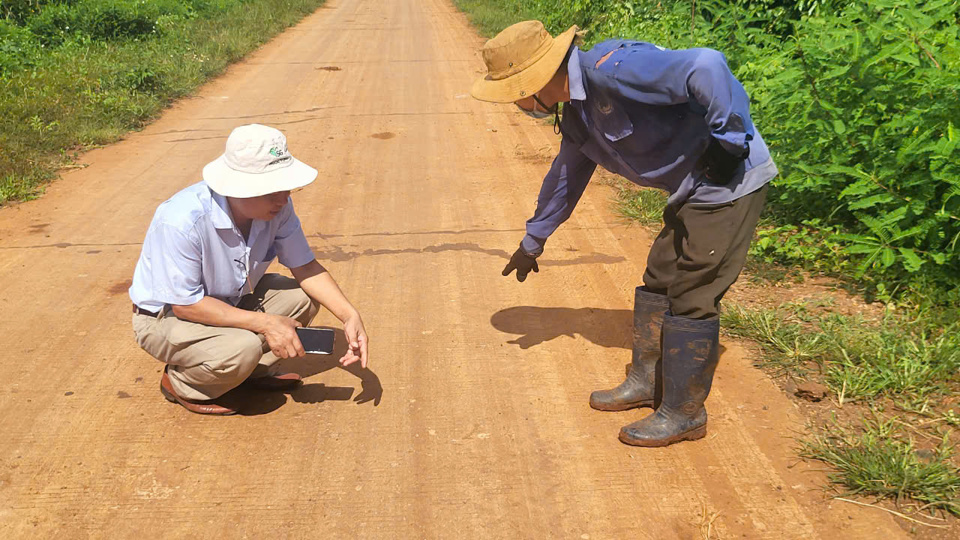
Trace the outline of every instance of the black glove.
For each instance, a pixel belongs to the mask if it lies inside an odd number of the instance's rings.
[[[535,256],[530,255],[523,251],[522,247],[519,247],[511,257],[509,261],[502,271],[502,276],[508,276],[513,270],[517,270],[516,277],[519,282],[523,282],[530,271],[539,272],[539,268]]]
[[[717,139],[711,137],[711,142],[700,159],[700,166],[704,171],[705,176],[709,182],[723,185],[727,184],[732,180],[740,165],[749,155],[749,145],[741,156],[735,156],[726,151],[721,145]]]

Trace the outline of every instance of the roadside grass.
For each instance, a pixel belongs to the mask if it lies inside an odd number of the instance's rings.
[[[508,26],[517,22],[530,19],[536,19],[536,6],[532,6],[526,3],[520,2],[497,0],[454,0],[455,5],[466,14],[471,23],[476,26],[482,35],[489,37],[493,36]]]
[[[952,440],[960,427],[960,414],[952,408],[952,397],[960,386],[960,332],[956,325],[932,330],[925,316],[907,320],[902,313],[888,312],[879,322],[827,312],[831,306],[797,302],[771,308],[749,308],[735,303],[726,305],[720,318],[726,333],[757,342],[763,351],[759,365],[778,375],[824,383],[829,391],[828,408],[817,413],[833,415],[842,412],[847,416],[866,409],[871,415],[842,424],[836,420],[814,428],[812,434],[800,439],[800,457],[822,461],[831,467],[830,481],[846,489],[845,493],[890,500],[901,510],[910,509],[913,513],[943,511],[960,516],[960,472],[956,466]]]
[[[131,130],[140,129],[175,99],[191,93],[202,83],[323,4],[323,0],[219,0],[207,2],[187,2],[195,7],[189,10],[173,2],[168,11],[145,20],[139,11],[130,15],[132,21],[146,21],[143,35],[98,37],[54,26],[60,19],[41,13],[21,27],[4,20],[0,32],[0,204],[35,197],[44,183],[56,177],[58,169],[72,162],[79,151],[116,141]],[[49,9],[62,11],[74,8],[58,4]],[[131,9],[148,9],[149,5],[133,3]]]
[[[661,223],[663,210],[666,204],[667,197],[663,190],[639,187],[625,180],[618,178],[608,182],[615,190],[614,200],[617,211],[621,216],[629,220],[634,221],[646,226],[655,226]]]
[[[938,329],[929,328],[924,321],[905,320],[902,315],[890,313],[879,323],[837,314],[819,314],[804,304],[786,304],[774,309],[753,309],[734,304],[725,307],[720,321],[728,333],[756,341],[764,350],[764,364],[795,376],[806,377],[812,374],[818,375],[837,397],[839,405],[850,402],[867,402],[881,398],[890,398],[906,411],[922,411],[930,401],[948,395],[957,384],[960,367],[960,329],[956,326]]]
[[[844,495],[859,495],[891,500],[901,510],[917,515],[923,513],[932,517],[937,509],[960,517],[960,470],[950,461],[953,453],[948,434],[944,433],[928,448],[918,448],[914,438],[906,436],[896,420],[877,417],[864,419],[858,427],[843,426],[836,423],[801,441],[800,456],[829,464],[836,472],[829,474],[831,481],[845,489]]]

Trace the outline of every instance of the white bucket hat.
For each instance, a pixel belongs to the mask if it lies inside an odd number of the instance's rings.
[[[289,153],[285,136],[278,129],[256,124],[251,124],[235,128],[228,137],[224,154],[203,167],[203,180],[215,192],[226,197],[249,198],[299,188],[312,183],[318,174],[317,170],[294,158]]]

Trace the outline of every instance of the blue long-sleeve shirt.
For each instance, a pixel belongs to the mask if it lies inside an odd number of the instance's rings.
[[[535,214],[527,223],[523,249],[532,255],[541,253],[547,238],[570,216],[598,165],[641,186],[661,188],[670,194],[668,204],[696,203],[717,204],[732,201],[759,189],[779,173],[766,146],[750,120],[748,95],[729,70],[723,53],[710,49],[667,50],[645,42],[614,40],[598,43],[589,51],[574,50],[568,62],[570,101],[565,107],[561,148],[543,182]],[[749,149],[749,155],[728,185],[708,183],[698,162],[713,137],[732,155],[741,156]],[[598,61],[612,51],[612,55],[597,68]]]

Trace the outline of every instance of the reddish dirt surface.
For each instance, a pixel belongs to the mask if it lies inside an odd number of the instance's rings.
[[[82,156],[88,168],[65,173],[40,200],[0,209],[0,348],[0,434],[0,538],[246,537],[433,538],[701,538],[709,522],[711,538],[897,538],[905,535],[887,513],[827,499],[819,466],[797,462],[793,436],[804,428],[796,406],[732,343],[727,343],[708,406],[711,416],[708,438],[663,449],[636,449],[617,442],[618,429],[647,412],[599,413],[588,408],[589,391],[618,383],[629,355],[632,291],[640,279],[650,238],[640,227],[627,228],[611,211],[609,187],[591,186],[573,218],[550,241],[540,272],[521,284],[499,272],[521,237],[549,157],[559,143],[549,126],[527,120],[511,107],[475,102],[466,93],[483,66],[475,50],[483,42],[447,0],[333,1],[125,141]],[[157,204],[198,179],[202,166],[219,154],[231,127],[254,121],[285,130],[295,156],[321,169],[319,180],[293,197],[312,246],[364,315],[372,342],[371,371],[340,370],[326,357],[309,358],[289,364],[306,376],[306,386],[288,395],[238,394],[247,414],[230,418],[199,417],[163,400],[157,387],[161,365],[141,351],[133,340],[127,289],[148,223]],[[336,322],[326,313],[316,323]]]

